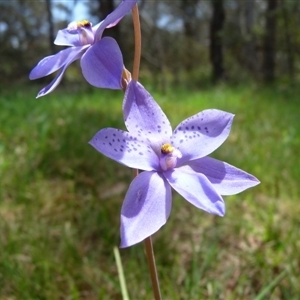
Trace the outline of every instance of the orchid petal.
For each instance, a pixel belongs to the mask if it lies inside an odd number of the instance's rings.
[[[170,214],[172,205],[171,188],[158,172],[142,172],[133,180],[125,197],[121,213],[121,247],[128,247],[142,241],[156,232],[165,224]]]
[[[224,162],[219,160],[207,157],[188,162],[188,165],[195,171],[204,174],[212,184],[217,192],[221,195],[231,195],[239,193],[251,187],[258,185],[260,182],[252,175],[242,170]]]
[[[74,47],[65,49],[57,53],[57,54],[46,57],[40,61],[37,65],[31,72],[29,76],[31,80],[37,79],[48,75],[56,71],[61,68],[67,64],[68,65],[75,60],[80,58],[87,47],[88,46],[84,46],[82,47]]]
[[[54,44],[61,46],[82,46],[82,45],[79,39],[79,34],[77,31],[72,32],[66,28],[65,29],[59,30],[55,39]]]
[[[146,140],[150,140],[152,146],[157,153],[159,152],[161,147],[164,143],[168,143],[172,134],[172,129],[168,119],[160,107],[155,101],[147,90],[139,83],[133,80],[131,80],[127,87],[124,99],[123,109],[125,124],[129,132],[137,132],[143,135]]]
[[[92,26],[92,30],[94,34],[94,38],[96,35],[96,33],[99,27],[102,25],[103,21],[100,21],[102,22],[95,24],[97,25]],[[98,40],[102,39],[101,38],[101,37],[97,39]]]
[[[182,153],[182,157],[178,162],[179,165],[187,161],[197,159],[206,156],[218,148],[227,138],[229,134],[234,115],[217,109],[207,109],[181,122],[174,131],[171,141],[175,148],[176,148]]]
[[[89,143],[98,151],[108,157],[129,167],[144,170],[155,170],[159,168],[159,160],[157,156],[151,148],[151,147],[137,139],[136,137],[124,131],[111,128],[106,128],[99,131],[92,139]]]
[[[183,168],[179,168],[164,172],[164,175],[171,186],[183,197],[189,202],[195,206],[209,213],[214,214],[221,216],[225,215],[225,206],[224,202],[222,198],[217,192],[207,178],[202,174],[194,172],[187,171]]]
[[[99,88],[122,89],[121,82],[123,68],[123,60],[121,51],[117,43],[114,39],[109,37],[105,37],[89,48],[83,56],[81,60],[81,64],[82,72],[86,80],[92,85]]]
[[[130,12],[133,7],[137,2],[137,0],[122,0],[122,1],[117,8],[102,21],[100,25],[97,29],[95,33],[95,38],[96,40],[100,40],[105,29],[105,28],[109,28],[115,26],[126,14]]]
[[[56,76],[51,82],[50,84],[49,84],[41,90],[38,94],[36,98],[47,95],[55,89],[62,79],[63,76],[68,66],[74,61],[78,59],[82,56],[82,53],[73,53],[76,55],[72,57],[70,56],[66,62],[66,63]]]

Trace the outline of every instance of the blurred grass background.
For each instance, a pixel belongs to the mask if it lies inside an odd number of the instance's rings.
[[[40,87],[34,86],[22,86],[0,91],[0,300],[75,299],[122,299],[112,247],[119,244],[119,215],[122,202],[132,175],[132,171],[108,159],[96,152],[87,142],[102,127],[124,128],[121,107],[122,93],[91,88],[74,90],[61,86],[53,94],[39,99],[34,99]],[[205,87],[201,90],[178,88],[168,90],[163,93],[145,85],[165,111],[174,127],[182,120],[206,108],[222,109],[236,114],[230,137],[212,156],[252,173],[261,180],[261,185],[235,196],[225,197],[227,212],[224,218],[215,217],[194,208],[175,193],[170,221],[154,236],[154,245],[163,299],[268,299],[298,300],[300,293],[300,238],[299,169],[300,125],[299,88],[281,85],[266,87],[250,85]],[[120,251],[129,293],[131,299],[153,299],[143,244],[138,245]]]

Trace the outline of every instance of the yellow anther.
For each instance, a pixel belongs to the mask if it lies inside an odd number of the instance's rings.
[[[88,20],[84,20],[77,22],[78,21],[74,21],[69,24],[67,28],[70,31],[78,31],[78,29],[83,28],[85,28],[90,29],[92,25]]]
[[[78,21],[77,24],[78,27],[90,27],[91,25],[91,23],[87,20],[81,20],[83,21]]]
[[[174,153],[172,152],[176,149],[170,144],[164,144],[163,146],[162,144],[161,151],[163,154],[167,154]]]

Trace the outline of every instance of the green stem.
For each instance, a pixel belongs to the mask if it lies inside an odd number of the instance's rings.
[[[121,290],[122,295],[122,299],[125,300],[129,300],[128,292],[127,290],[125,278],[122,264],[120,255],[119,250],[117,247],[113,247],[115,248],[113,249],[116,262],[119,278]]]

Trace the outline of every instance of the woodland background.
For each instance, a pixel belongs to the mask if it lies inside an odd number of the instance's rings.
[[[262,182],[257,186],[237,195],[224,197],[227,212],[223,219],[196,209],[174,192],[172,211],[168,222],[153,237],[154,246],[163,300],[300,300],[300,218],[300,173],[299,160],[300,138],[299,74],[300,62],[300,0],[176,0],[162,1],[141,0],[139,4],[142,29],[142,58],[140,80],[165,112],[174,128],[179,122],[204,109],[212,108],[221,109],[236,114],[230,135],[224,144],[211,155],[255,175]],[[120,209],[132,177],[132,170],[108,159],[93,149],[88,142],[99,129],[107,127],[124,128],[121,102],[124,92],[99,89],[89,86],[82,76],[78,61],[69,66],[60,85],[49,95],[36,99],[37,92],[51,81],[51,76],[33,81],[28,80],[29,72],[41,59],[62,49],[53,44],[57,31],[67,26],[70,21],[88,19],[95,25],[117,6],[119,1],[105,0],[94,1],[0,0],[0,300],[120,300],[122,296],[113,248],[119,245]],[[153,299],[143,242],[132,247],[120,250],[129,295],[132,300]],[[127,69],[132,70],[134,42],[131,16],[127,15],[114,29],[106,30],[105,34],[114,36],[120,44]]]
[[[299,79],[300,41],[300,2],[295,0],[173,0],[150,1],[142,0],[139,4],[143,34],[142,67],[143,74],[163,88],[170,84],[189,83],[197,86],[204,83],[221,81],[238,82],[250,80],[271,83],[278,79],[291,83]],[[0,0],[0,52],[1,62],[0,66],[1,82],[13,82],[27,77],[30,70],[44,56],[52,54],[62,49],[53,44],[57,31],[65,27],[75,19],[89,19],[94,24],[100,21],[118,5],[118,1],[108,0],[89,1],[19,0],[10,1]],[[133,53],[132,19],[128,15],[119,25],[110,30],[106,30],[105,34],[115,36],[123,52],[126,66],[130,69]],[[75,71],[67,76],[67,80],[77,80],[79,76]]]

